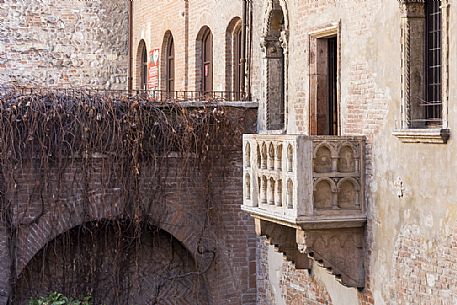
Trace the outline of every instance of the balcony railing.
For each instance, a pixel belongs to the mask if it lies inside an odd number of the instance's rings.
[[[349,227],[364,223],[366,219],[365,208],[364,150],[365,142],[364,137],[340,136],[273,135],[272,135],[244,135],[244,163],[243,167],[244,181],[243,194],[244,198],[243,209],[253,215],[275,222],[301,226],[306,229]]]
[[[4,86],[0,85],[0,96],[14,90],[22,95],[33,94],[40,94],[52,92],[53,94],[77,97],[79,98],[87,96],[101,96],[115,98],[123,98],[127,97],[135,99],[136,98],[149,100],[153,102],[165,102],[169,101],[188,102],[207,102],[239,102],[248,101],[245,93],[232,91],[209,91],[205,92],[201,91],[175,91],[153,90],[115,90],[84,88],[63,88],[51,87],[47,88],[33,87],[24,87]]]

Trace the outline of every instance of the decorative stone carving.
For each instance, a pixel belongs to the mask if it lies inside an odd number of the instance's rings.
[[[344,178],[338,182],[337,191],[338,189],[337,196],[338,208],[343,209],[360,209],[359,196],[360,191],[360,187],[358,183],[355,179],[351,178]]]
[[[300,252],[305,254],[312,258],[331,273],[344,285],[350,287],[363,288],[365,283],[364,260],[364,228],[345,228],[322,230],[296,230],[296,240]]]
[[[261,213],[266,213],[273,217],[284,220],[318,226],[321,218],[326,220],[351,217],[361,222],[365,217],[364,184],[363,150],[364,146],[363,137],[316,136],[310,137],[302,135],[245,135],[245,151],[250,147],[257,147],[258,153],[249,160],[250,167],[245,164],[244,168],[245,174],[249,174],[251,178],[251,185],[245,182],[245,206],[256,207],[261,205]],[[247,193],[250,192],[249,187],[257,192],[252,192],[250,201]]]
[[[332,172],[332,153],[330,149],[327,145],[323,145],[317,149],[315,154],[314,167],[314,171],[320,173],[327,173]]]
[[[345,286],[359,288],[363,288],[365,283],[364,260],[365,251],[364,246],[364,227],[315,230],[306,230],[285,226],[257,218],[255,221],[257,235],[267,237],[270,244],[274,246],[277,250],[285,255],[286,259],[294,263],[297,269],[306,269],[311,270],[313,265],[310,259],[312,259],[331,273]]]
[[[250,160],[251,167],[244,165],[243,169],[246,179],[244,195],[252,191],[250,200],[245,196],[242,209],[255,217],[257,233],[268,237],[271,243],[291,261],[304,268],[311,268],[308,257],[312,258],[329,270],[345,285],[351,287],[364,287],[364,262],[363,240],[366,220],[364,190],[364,153],[365,141],[364,137],[286,135],[261,135],[244,135],[244,147],[257,147],[258,153],[251,157],[258,160]]]
[[[287,260],[293,262],[296,269],[312,269],[312,261],[305,255],[304,255],[299,251],[296,240],[296,230],[293,228],[282,226],[266,221],[255,219],[256,227],[256,232],[258,236],[265,236],[271,245],[275,246],[275,248],[285,256]]]
[[[320,178],[316,183],[314,190],[314,207],[317,209],[332,209],[336,204],[335,196],[336,190],[335,182],[330,179],[326,178]]]
[[[338,164],[337,168],[338,172],[345,173],[351,173],[356,172],[356,160],[354,152],[350,145],[345,145],[343,146],[342,146],[339,152],[338,159]]]
[[[289,28],[288,21],[287,6],[285,0],[268,0],[266,4],[266,10],[264,14],[263,29],[260,45],[264,58],[262,66],[262,87],[265,89],[262,95],[265,99],[265,120],[266,124],[265,128],[268,130],[277,130],[284,131],[286,126],[287,108],[288,52],[288,44]]]
[[[287,171],[289,172],[293,172],[293,148],[291,144],[289,144],[287,148]]]
[[[250,144],[248,141],[245,146],[245,150],[244,154],[245,156],[244,161],[245,159],[244,165],[249,168],[250,166],[251,168],[251,153]]]
[[[283,160],[282,153],[282,144],[280,144],[276,146],[275,153],[275,166],[274,166],[276,170],[281,171],[282,169],[282,158]]]

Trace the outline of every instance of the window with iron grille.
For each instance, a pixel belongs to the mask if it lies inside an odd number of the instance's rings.
[[[441,36],[442,38],[441,31],[441,1],[434,0],[430,0],[425,3],[425,71],[425,100],[421,105],[424,109],[424,121],[426,126],[434,126],[441,125],[442,115],[442,88],[441,84],[442,82],[441,69],[442,65],[441,54]]]
[[[448,99],[448,55],[449,9],[448,0],[398,0],[400,4],[401,18],[401,47],[402,51],[401,66],[401,126],[396,125],[394,135],[404,142],[415,143],[419,142],[428,143],[446,143],[449,136],[447,109]]]

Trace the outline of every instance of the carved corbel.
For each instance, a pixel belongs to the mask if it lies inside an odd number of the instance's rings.
[[[287,260],[293,262],[296,269],[311,269],[312,265],[312,261],[309,257],[299,252],[298,246],[296,240],[296,229],[289,227],[266,221],[255,219],[256,228],[256,232],[258,236],[263,236],[267,237],[268,242],[276,248],[280,252],[285,256]]]
[[[363,228],[341,228],[337,229],[317,230],[306,230],[296,229],[296,242],[301,253],[305,254],[314,260],[320,265],[328,270],[344,285],[350,287],[363,288],[365,283],[364,262],[364,233]]]

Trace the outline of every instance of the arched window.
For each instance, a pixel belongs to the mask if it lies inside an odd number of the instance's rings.
[[[206,26],[200,30],[198,37],[199,43],[197,43],[197,46],[200,50],[197,49],[197,56],[199,56],[197,63],[200,65],[199,70],[201,71],[198,71],[200,75],[199,80],[200,84],[197,83],[197,88],[199,87],[203,94],[207,94],[213,91],[213,36],[211,30]]]
[[[168,40],[167,46],[166,59],[167,60],[166,65],[166,89],[167,93],[171,93],[171,92],[175,91],[175,77],[174,50],[174,45],[173,36],[170,36]]]
[[[242,19],[236,16],[228,25],[226,33],[226,61],[227,59],[226,68],[226,91],[231,92],[230,98],[237,100],[241,99],[243,97],[244,85],[244,68],[242,62]]]
[[[142,58],[142,62],[141,79],[141,88],[142,90],[146,90],[147,88],[147,84],[148,66],[148,59],[146,47],[143,48]]]
[[[148,66],[148,58],[147,49],[144,40],[141,40],[139,44],[137,55],[137,66],[136,64],[137,71],[136,76],[137,82],[136,80],[137,88],[140,90],[146,90],[147,88]]]

